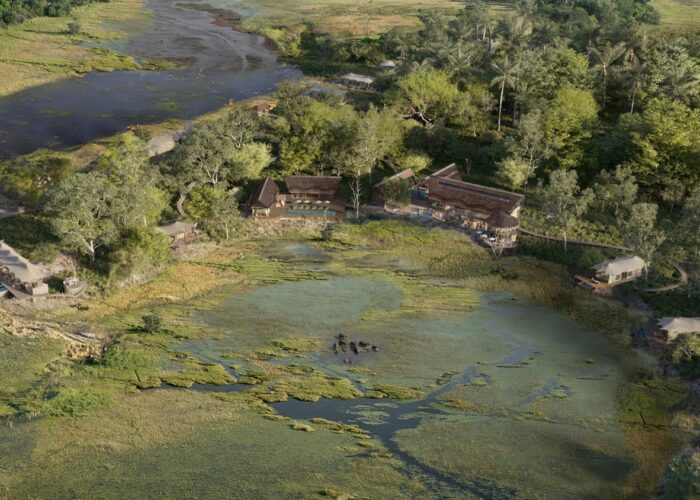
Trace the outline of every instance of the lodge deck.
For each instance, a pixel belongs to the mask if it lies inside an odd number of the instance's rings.
[[[592,291],[594,294],[608,295],[612,292],[612,288],[609,284],[603,283],[592,278],[580,275],[575,275],[576,285],[586,290]]]
[[[286,201],[284,206],[274,206],[270,207],[268,217],[275,218],[301,218],[318,217],[333,220],[344,220],[346,208],[344,200],[334,199],[327,203],[320,200],[313,201],[309,200]]]

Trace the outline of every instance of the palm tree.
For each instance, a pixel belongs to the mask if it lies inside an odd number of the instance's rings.
[[[641,63],[633,50],[631,50],[628,58],[628,62],[626,66],[626,79],[631,87],[631,90],[629,98],[630,102],[630,113],[634,113],[635,105],[638,92],[640,89],[646,75],[645,69]]]
[[[626,49],[625,44],[621,42],[613,46],[608,41],[605,46],[601,49],[594,47],[589,47],[589,55],[594,62],[593,69],[601,73],[603,80],[602,108],[605,109],[607,97],[607,90],[610,66],[624,54]]]
[[[534,28],[533,23],[524,16],[517,16],[506,21],[503,26],[503,42],[502,47],[504,51],[509,52],[513,50],[520,50],[526,46],[532,36]]]
[[[504,94],[506,86],[513,87],[517,79],[516,73],[519,67],[519,63],[511,64],[507,55],[506,55],[502,61],[492,63],[491,67],[497,75],[491,80],[491,86],[500,86],[498,121],[497,130],[501,131],[501,122]]]
[[[453,75],[459,75],[465,72],[470,66],[475,53],[475,48],[472,43],[464,41],[459,41],[452,46],[447,55],[447,58],[445,62],[445,68]]]
[[[700,74],[696,73],[689,73],[686,65],[680,65],[673,68],[671,72],[664,82],[664,90],[667,96],[673,99],[684,100],[696,86],[700,85]]]

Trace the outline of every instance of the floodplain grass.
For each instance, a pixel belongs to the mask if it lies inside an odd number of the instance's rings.
[[[69,17],[37,17],[0,31],[0,97],[29,88],[93,70],[106,71],[121,69],[134,69],[140,66],[131,58],[123,56],[107,48],[95,48],[96,43],[123,38],[145,29],[150,21],[150,14],[142,8],[144,0],[114,0],[106,3],[98,2],[74,9]],[[81,33],[69,34],[68,24],[74,17],[81,23]]]
[[[688,30],[696,32],[700,29],[700,0],[652,0],[652,4],[658,11],[661,17],[659,29],[676,34],[682,34]]]
[[[299,29],[304,22],[311,22],[317,25],[320,29],[341,37],[373,36],[387,31],[394,27],[417,28],[421,25],[417,16],[431,10],[439,10],[449,15],[457,12],[464,5],[459,2],[447,0],[383,0],[379,1],[367,0],[313,0],[305,2],[290,0],[216,0],[213,4],[242,12],[245,17],[243,23],[246,28],[257,30],[279,27]]]

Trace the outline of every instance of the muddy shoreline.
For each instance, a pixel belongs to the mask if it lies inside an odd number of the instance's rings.
[[[274,40],[268,36],[252,30],[247,30],[242,27],[242,22],[243,18],[238,12],[228,9],[217,8],[208,4],[188,3],[178,3],[176,5],[184,8],[206,12],[214,16],[212,24],[216,26],[230,28],[240,33],[244,33],[263,37],[265,41],[263,45],[269,51],[273,53],[279,53],[279,48]]]

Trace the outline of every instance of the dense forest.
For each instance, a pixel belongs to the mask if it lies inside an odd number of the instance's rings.
[[[0,0],[0,27],[5,27],[9,25],[21,23],[32,18],[42,16],[57,17],[69,15],[73,7],[89,4],[92,0],[53,0],[49,1],[41,0]],[[95,0],[102,2],[106,2],[110,0]]]

